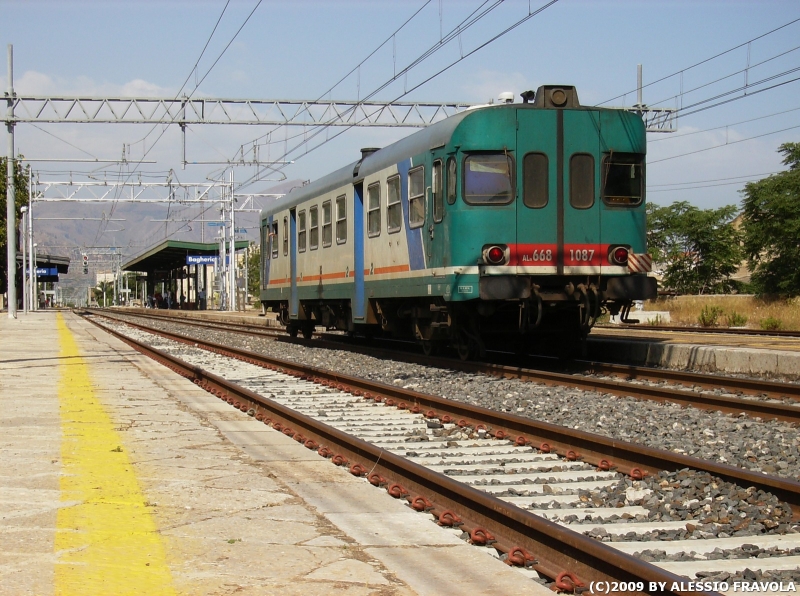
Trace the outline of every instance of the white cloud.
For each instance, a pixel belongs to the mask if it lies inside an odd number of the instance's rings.
[[[27,71],[20,77],[16,77],[14,83],[15,92],[19,95],[48,96],[66,96],[77,95],[107,97],[167,97],[176,95],[177,89],[165,87],[140,79],[136,79],[120,84],[108,82],[98,82],[88,76],[80,76],[72,78],[55,77],[35,71]],[[7,89],[6,78],[0,76],[0,88]]]
[[[244,71],[240,69],[237,69],[230,72],[229,75],[230,79],[238,83],[249,83],[250,79],[249,75]]]

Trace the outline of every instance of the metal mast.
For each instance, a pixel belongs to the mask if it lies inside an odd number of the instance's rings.
[[[8,79],[7,102],[7,120],[6,120],[8,136],[7,163],[7,212],[6,217],[7,269],[8,318],[15,319],[17,310],[16,289],[16,235],[14,165],[14,106],[15,102],[13,84],[13,44],[8,44]]]

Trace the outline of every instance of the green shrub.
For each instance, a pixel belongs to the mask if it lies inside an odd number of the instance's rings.
[[[717,306],[707,305],[702,310],[698,318],[700,325],[704,327],[713,327],[718,325],[719,319],[723,313],[723,309]]]
[[[764,319],[760,322],[760,328],[763,330],[772,331],[776,331],[782,329],[783,325],[781,320],[773,317],[769,317]]]
[[[728,327],[744,327],[747,323],[748,319],[747,316],[740,314],[733,310],[726,318]]]

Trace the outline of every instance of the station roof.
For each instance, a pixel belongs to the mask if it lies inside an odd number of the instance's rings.
[[[210,256],[219,254],[219,242],[205,243],[167,240],[122,264],[122,269],[128,271],[148,271],[177,269],[186,265],[186,255],[192,255]],[[239,240],[234,244],[237,250],[247,248],[249,240]]]
[[[70,258],[61,256],[43,254],[36,252],[36,267],[56,268],[59,274],[64,274],[68,273],[70,262]],[[22,255],[18,252],[16,256],[17,261],[21,266],[22,260]]]

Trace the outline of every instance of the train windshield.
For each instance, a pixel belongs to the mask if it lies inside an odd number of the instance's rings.
[[[464,200],[469,204],[477,205],[482,204],[506,204],[511,203],[514,197],[513,176],[513,158],[504,152],[490,153],[472,154],[467,156],[464,163]]]
[[[644,158],[643,154],[627,153],[611,153],[603,159],[603,198],[606,203],[612,205],[639,205],[642,200],[644,184]]]

